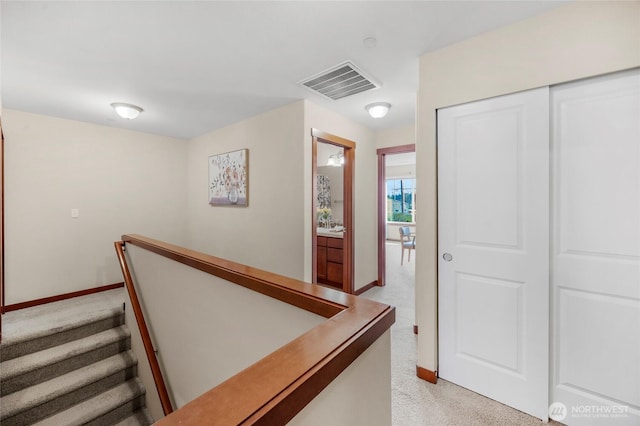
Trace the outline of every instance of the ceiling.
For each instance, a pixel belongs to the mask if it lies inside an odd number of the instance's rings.
[[[255,1],[12,1],[2,0],[0,7],[0,84],[2,107],[180,138],[191,138],[300,99],[307,99],[375,130],[414,123],[418,73],[418,57],[425,53],[561,5],[559,1],[340,1]],[[314,94],[298,84],[301,80],[348,60],[380,83],[382,87],[335,101]],[[141,106],[145,110],[137,120],[129,121],[117,117],[109,105],[114,102],[126,102]],[[370,119],[363,106],[375,101],[386,101],[393,105],[384,119]],[[366,37],[375,37],[375,46],[369,47],[363,42]]]

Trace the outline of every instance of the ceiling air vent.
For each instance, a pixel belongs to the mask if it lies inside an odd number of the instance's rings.
[[[299,83],[309,89],[333,100],[335,100],[380,87],[374,80],[366,76],[352,63],[347,61],[304,80]]]

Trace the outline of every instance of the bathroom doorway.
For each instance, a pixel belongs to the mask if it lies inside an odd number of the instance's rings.
[[[355,152],[355,142],[314,129],[312,129],[312,180],[313,184],[312,203],[312,282],[350,293],[354,292],[354,238],[353,195]]]

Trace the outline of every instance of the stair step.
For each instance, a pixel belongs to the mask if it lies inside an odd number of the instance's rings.
[[[104,392],[43,420],[33,426],[55,426],[96,425],[107,425],[119,422],[125,425],[149,425],[153,422],[127,423],[122,423],[127,419],[144,412],[140,409],[144,406],[143,398],[145,390],[141,380],[135,377]]]
[[[49,380],[0,398],[0,404],[2,408],[0,415],[0,423],[4,426],[16,426],[27,425],[52,415],[99,393],[104,389],[112,387],[133,377],[137,360],[133,352],[129,350]]]
[[[81,339],[5,361],[0,364],[0,395],[6,395],[51,379],[69,372],[130,349],[130,333],[125,326],[120,326]]]
[[[88,336],[111,328],[121,326],[124,322],[124,313],[121,307],[116,309],[101,311],[94,314],[88,314],[79,320],[72,322],[47,330],[41,331],[14,339],[4,339],[0,345],[0,359],[5,361],[36,352],[58,345],[83,338]]]

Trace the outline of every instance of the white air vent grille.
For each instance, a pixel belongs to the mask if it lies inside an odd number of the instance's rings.
[[[376,88],[381,87],[374,80],[366,76],[356,67],[350,62],[345,62],[313,76],[298,83],[309,89],[331,99],[335,100]]]

